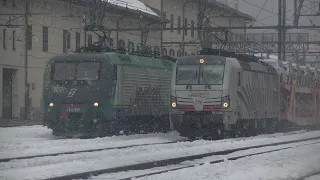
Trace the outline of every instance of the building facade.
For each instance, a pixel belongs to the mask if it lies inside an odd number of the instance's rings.
[[[201,46],[197,29],[199,19],[198,17],[199,13],[204,12],[204,17],[203,21],[206,23],[208,17],[208,26],[213,27],[223,26],[224,27],[242,27],[247,25],[247,23],[253,21],[254,18],[237,10],[237,3],[228,3],[228,1],[222,0],[214,1],[216,0],[203,0],[200,6],[199,1],[179,0],[162,0],[162,7],[163,15],[171,22],[165,25],[165,28],[184,28],[182,27],[196,28],[193,30],[165,30],[163,34],[164,47],[166,48],[170,56],[181,56],[194,54],[201,49]],[[227,41],[244,41],[245,39],[246,30],[242,29],[229,29],[227,33]],[[216,38],[212,38],[215,36],[222,40],[226,40],[226,31],[213,31],[208,33],[215,35],[213,36],[209,36],[214,49],[215,48],[219,48],[222,43]],[[159,14],[161,11],[161,0],[140,0],[150,7],[158,10]],[[229,48],[232,50],[232,44]],[[184,46],[182,42],[186,42]]]
[[[50,57],[77,49],[85,45],[89,45],[99,40],[99,37],[91,31],[84,31],[84,26],[90,24],[92,15],[85,4],[79,3],[75,4],[74,1],[62,0],[57,1],[45,0],[29,0],[29,9],[30,13],[27,20],[25,19],[26,1],[22,0],[18,1],[0,0],[0,11],[2,15],[0,17],[0,78],[0,119],[25,119],[27,110],[29,113],[28,119],[35,120],[41,119],[41,104],[44,68],[46,62]],[[161,34],[159,30],[153,31],[148,31],[147,38],[145,33],[142,33],[139,29],[150,27],[155,29],[161,26],[168,27],[183,27],[184,23],[190,27],[196,27],[199,10],[196,3],[187,3],[183,0],[163,0],[163,11],[166,18],[162,18],[160,11],[161,5],[159,0],[142,0],[135,3],[132,0],[127,3],[123,0],[113,4],[107,4],[108,11],[106,11],[101,25],[113,31],[108,31],[109,36],[108,41],[109,45],[114,47],[118,46],[126,47],[129,51],[141,49],[141,43],[150,47],[159,48],[161,44]],[[193,42],[200,42],[196,30],[165,30],[163,33],[163,53],[167,55],[175,56],[190,55],[195,53],[200,49],[199,44]],[[209,19],[212,26],[245,26],[247,21],[252,18],[232,8],[228,7],[221,8],[222,3],[212,3],[206,11],[206,15]],[[245,34],[244,30],[234,30],[233,34]],[[123,28],[131,28],[139,30],[126,31],[122,31]],[[179,42],[187,42],[184,46]]]

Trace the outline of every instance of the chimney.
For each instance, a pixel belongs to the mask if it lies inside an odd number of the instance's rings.
[[[239,10],[239,2],[238,1],[234,3],[234,9]]]

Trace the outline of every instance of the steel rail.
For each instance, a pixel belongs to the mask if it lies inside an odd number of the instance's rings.
[[[311,138],[308,138],[283,142],[265,144],[239,148],[232,149],[212,152],[186,156],[154,161],[141,163],[130,165],[104,169],[96,170],[85,172],[77,173],[44,179],[42,180],[63,180],[82,179],[86,179],[90,177],[108,173],[115,173],[125,171],[138,170],[142,170],[171,165],[176,165],[181,163],[185,161],[190,161],[207,157],[217,155],[225,155],[239,151],[258,148],[273,146],[283,145],[313,140],[319,140],[320,138],[320,137],[315,137]]]

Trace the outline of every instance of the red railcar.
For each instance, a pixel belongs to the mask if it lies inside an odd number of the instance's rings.
[[[315,127],[320,125],[320,74],[318,68],[312,68],[304,66],[300,66],[296,64],[285,63],[285,72],[280,76],[283,76],[280,83],[281,89],[281,120],[292,125],[299,126],[304,126]]]

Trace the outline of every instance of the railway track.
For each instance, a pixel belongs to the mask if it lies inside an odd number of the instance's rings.
[[[270,153],[273,152],[284,150],[293,148],[298,147],[306,146],[314,144],[320,144],[320,141],[317,142],[309,143],[301,145],[298,145],[294,147],[288,147],[280,148],[272,150],[268,150],[260,152],[247,154],[239,156],[223,159],[216,160],[208,162],[206,163],[212,164],[217,164],[226,161],[226,160],[231,161],[240,159],[245,158],[249,156],[253,156]],[[134,178],[139,178],[154,175],[165,173],[171,171],[176,171],[182,169],[183,169],[204,165],[205,163],[197,163],[195,164],[189,165],[181,167],[173,168],[169,168],[165,170],[150,173],[146,173],[141,175],[136,176],[132,176],[127,178],[117,179],[120,180],[131,180]],[[319,174],[320,172],[319,172],[297,180],[305,180],[305,178],[313,176]]]
[[[145,170],[150,169],[158,167],[163,167],[171,165],[177,165],[185,161],[192,161],[203,158],[213,156],[223,155],[227,155],[235,152],[247,150],[251,149],[255,149],[267,147],[274,146],[286,145],[300,142],[316,140],[320,140],[320,137],[316,137],[312,138],[308,138],[296,140],[274,143],[245,147],[225,150],[199,154],[167,159],[160,160],[141,163],[134,164],[130,165],[111,168],[97,170],[84,172],[65,175],[57,177],[53,177],[46,179],[42,180],[61,180],[82,179],[86,179],[93,176],[97,176],[103,174],[114,173],[125,172],[123,171]],[[285,148],[280,148],[257,153],[255,153],[229,158],[229,160],[234,160],[246,157],[278,151],[286,149],[293,148],[294,147],[283,147]],[[155,174],[159,174],[164,172],[176,170],[195,166],[193,165],[187,165],[185,166],[153,173],[136,176],[134,177],[140,177]],[[210,162],[211,164],[223,162],[225,159],[221,159]],[[316,142],[310,143],[306,145],[320,143],[320,141]],[[132,179],[130,178],[124,178],[127,179]]]
[[[14,160],[19,160],[35,158],[41,157],[56,156],[63,155],[74,154],[90,152],[96,152],[108,150],[120,149],[124,149],[129,148],[146,146],[153,145],[159,145],[172,144],[180,142],[189,142],[194,140],[184,139],[186,140],[179,140],[167,142],[152,143],[148,143],[133,145],[120,146],[112,147],[101,148],[93,149],[81,150],[75,151],[59,152],[55,153],[41,154],[25,156],[12,157],[6,158],[2,158],[0,159],[0,163],[3,162],[8,162]],[[282,132],[288,135],[292,133],[296,135],[297,131],[290,131],[286,132]],[[305,131],[308,132],[308,130]],[[272,135],[271,133],[270,135]]]
[[[119,149],[123,149],[135,147],[147,146],[152,145],[171,144],[181,142],[186,142],[191,140],[180,140],[178,141],[163,142],[155,143],[149,143],[134,145],[121,146],[104,148],[92,149],[86,150],[72,151],[66,152],[62,152],[46,154],[35,155],[27,156],[16,157],[8,158],[4,158],[0,159],[0,162],[8,162],[14,160],[18,160],[35,158],[39,157],[56,156],[62,155],[73,154],[89,152],[95,152],[107,150]]]

